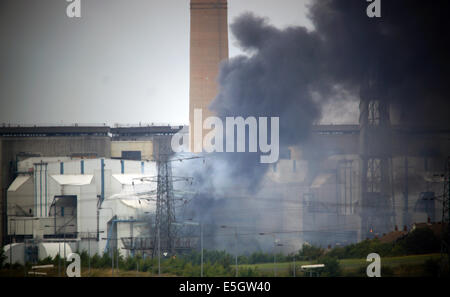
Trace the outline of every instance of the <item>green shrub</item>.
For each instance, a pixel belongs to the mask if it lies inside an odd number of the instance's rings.
[[[322,248],[307,244],[303,244],[302,248],[299,252],[299,259],[306,260],[315,260],[324,255],[325,251],[323,248]]]
[[[321,276],[328,277],[334,277],[341,276],[342,274],[342,270],[339,262],[337,258],[338,257],[324,256],[320,258],[319,258],[317,262],[318,263],[323,264],[326,266],[320,271],[321,275]]]
[[[80,254],[80,259],[82,268],[83,267],[88,267],[89,265],[89,256],[87,252],[86,251],[82,251]]]
[[[139,259],[136,257],[127,257],[123,263],[121,269],[128,270],[137,270],[138,266],[137,266]]]
[[[142,267],[142,271],[146,272],[150,271],[153,272],[157,272],[157,265],[153,265],[153,263],[152,259],[148,258],[147,258],[139,261],[139,266]],[[152,267],[156,267],[155,271],[151,270],[154,268]]]
[[[272,262],[273,260],[273,255],[272,255],[259,251],[253,253],[249,256],[248,261],[249,264],[264,263]]]
[[[3,266],[7,257],[6,256],[4,252],[3,248],[0,247],[0,269],[4,267]]]
[[[430,253],[439,252],[440,250],[441,241],[436,237],[431,229],[427,228],[418,228],[409,233],[408,235],[397,243],[407,254],[425,254]]]
[[[101,265],[101,257],[96,253],[91,259],[91,266],[94,268],[102,268]]]
[[[183,272],[183,276],[190,277],[192,277],[199,276],[199,272],[196,269],[191,263],[187,263],[184,267]]]
[[[53,264],[53,258],[52,260],[51,256],[49,256],[41,260],[39,260],[37,264],[40,265],[46,265]]]

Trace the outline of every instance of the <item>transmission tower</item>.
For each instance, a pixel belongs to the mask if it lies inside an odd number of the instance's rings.
[[[157,179],[157,191],[155,224],[154,224],[156,232],[153,232],[154,243],[158,242],[159,245],[168,251],[172,252],[172,247],[175,235],[173,231],[172,225],[175,221],[174,205],[171,169],[170,163],[165,160],[157,160],[157,167],[158,172]],[[153,249],[153,256],[155,252],[155,249]]]
[[[145,182],[153,182],[157,184],[156,193],[156,210],[154,222],[150,237],[152,241],[151,249],[153,258],[157,251],[162,249],[169,253],[173,253],[177,247],[175,242],[179,241],[174,223],[176,223],[175,202],[175,196],[173,187],[173,183],[181,181],[192,182],[192,178],[188,177],[172,176],[172,162],[201,158],[200,156],[193,156],[181,158],[173,158],[173,152],[171,146],[171,138],[166,135],[163,135],[154,137],[154,158],[157,168],[157,176],[139,178]],[[141,193],[138,195],[152,194],[153,191],[145,193]]]
[[[174,203],[173,194],[173,185],[171,165],[169,161],[172,151],[170,145],[170,137],[159,136],[154,138],[154,156],[157,168],[157,174],[156,181],[157,185],[156,194],[156,210],[154,228],[152,234],[154,246],[152,250],[152,258],[155,254],[156,250],[155,245],[169,252],[173,252],[173,245],[175,237],[174,231],[172,226],[175,221]]]

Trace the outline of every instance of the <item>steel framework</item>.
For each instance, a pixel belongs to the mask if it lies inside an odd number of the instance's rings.
[[[362,226],[361,233],[362,237],[370,237],[391,230],[394,223],[395,212],[393,206],[392,170],[391,159],[392,158],[390,146],[391,134],[389,107],[388,103],[383,99],[382,88],[372,80],[368,79],[366,85],[361,88],[360,115],[360,154],[362,162],[361,175],[361,208],[360,213]]]

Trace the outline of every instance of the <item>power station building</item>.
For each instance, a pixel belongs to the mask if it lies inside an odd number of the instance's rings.
[[[440,205],[431,198],[442,192],[444,167],[450,150],[450,126],[446,125],[411,124],[403,120],[399,108],[384,104],[381,98],[361,95],[359,124],[350,125],[318,125],[313,127],[311,137],[300,146],[281,148],[280,160],[269,169],[260,187],[261,196],[253,199],[276,199],[284,212],[269,211],[261,215],[263,224],[279,230],[296,231],[295,235],[299,241],[322,245],[346,244],[392,231],[396,225],[403,226],[426,220],[439,221]],[[128,244],[119,238],[132,238],[148,231],[148,218],[154,210],[154,201],[144,199],[135,193],[155,191],[149,183],[141,183],[139,178],[145,175],[157,175],[158,143],[184,128],[180,126],[85,127],[81,126],[55,127],[5,127],[0,127],[0,174],[1,232],[3,244],[31,239],[70,241],[71,248],[101,253],[107,246],[121,249]],[[217,78],[221,61],[228,59],[227,0],[191,0],[190,70],[189,111],[191,130],[195,109],[202,109],[204,117],[209,116],[208,107],[218,92]],[[191,150],[193,143],[193,134],[190,130]]]
[[[22,242],[27,239],[43,242],[68,241],[72,250],[89,251],[92,255],[96,253],[101,254],[111,247],[124,253],[121,238],[140,235],[148,232],[150,218],[155,213],[155,201],[140,193],[150,193],[156,189],[156,183],[145,183],[141,180],[144,176],[156,176],[156,164],[152,161],[117,160],[109,159],[73,159],[66,157],[58,157],[46,158],[32,157],[19,162],[18,167],[19,173],[7,190],[7,219],[8,231],[7,236],[13,241]]]
[[[139,176],[156,176],[154,145],[180,130],[182,126],[129,126],[125,127],[89,126],[74,125],[53,127],[0,127],[0,174],[1,230],[2,246],[16,241],[15,249],[24,249],[19,243],[35,239],[39,241],[38,245],[64,240],[71,243],[73,250],[83,250],[102,253],[107,246],[124,251],[122,237],[139,236],[140,232],[148,232],[149,225],[142,225],[138,220],[141,215],[151,216],[154,211],[148,204],[154,200],[146,200],[144,196],[136,197],[136,192],[149,192],[157,184],[139,182]]]

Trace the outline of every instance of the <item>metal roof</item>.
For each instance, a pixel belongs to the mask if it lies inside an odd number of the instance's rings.
[[[106,126],[47,126],[49,127],[41,126],[26,126],[22,127],[0,127],[0,136],[69,136],[90,135],[107,136],[110,131],[110,127]]]
[[[26,175],[22,175],[24,176],[20,176],[16,177],[16,178],[10,186],[9,185],[8,191],[13,192],[15,191],[25,183],[29,178],[30,180],[30,176]]]
[[[91,183],[93,176],[94,175],[51,175],[52,178],[61,185],[71,185],[78,186],[87,185]]]
[[[119,127],[111,128],[111,132],[114,137],[127,136],[141,136],[164,135],[172,135],[176,133],[181,130],[184,126],[172,126],[168,125],[166,126],[152,126],[130,127]]]
[[[129,207],[137,209],[154,210],[155,210],[156,206],[154,201],[149,201],[146,199],[142,199],[136,198],[138,199],[120,199],[120,202]]]
[[[112,174],[112,175],[117,181],[123,185],[131,185],[134,183],[135,185],[144,183],[140,180],[140,179],[146,176],[145,175],[139,174]]]

